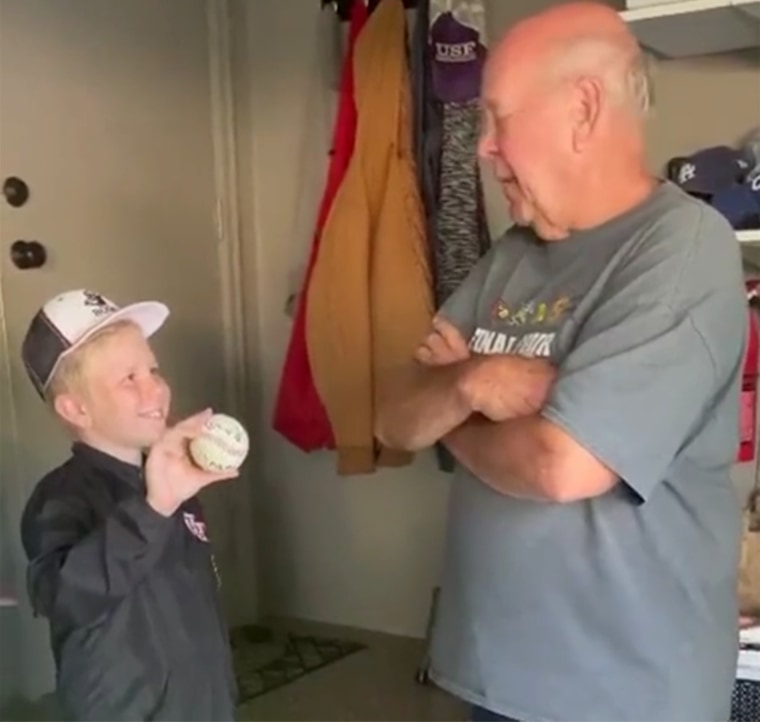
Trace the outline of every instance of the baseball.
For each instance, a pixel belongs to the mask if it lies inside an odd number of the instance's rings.
[[[247,455],[249,448],[249,439],[246,430],[236,419],[224,414],[213,414],[205,424],[203,432],[191,441],[189,447],[190,456],[196,465],[202,469],[214,472],[234,470],[240,467]]]

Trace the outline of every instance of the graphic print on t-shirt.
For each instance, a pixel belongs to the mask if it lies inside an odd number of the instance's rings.
[[[494,354],[514,354],[530,357],[542,357],[547,358],[553,355],[556,336],[559,329],[568,317],[575,304],[566,293],[555,293],[540,295],[529,300],[510,305],[501,297],[491,308],[489,328],[476,327],[469,341],[469,347],[472,352],[483,355]]]

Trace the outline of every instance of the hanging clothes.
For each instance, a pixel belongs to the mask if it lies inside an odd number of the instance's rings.
[[[306,342],[306,315],[307,291],[318,252],[321,236],[329,211],[349,163],[354,146],[357,118],[354,97],[353,58],[356,41],[368,18],[367,6],[362,2],[354,2],[351,11],[347,49],[342,66],[337,113],[326,185],[320,206],[306,271],[298,298],[289,342],[283,366],[273,417],[273,428],[296,446],[307,452],[325,448],[334,448],[334,439],[330,421],[314,383]]]
[[[371,473],[380,465],[396,466],[410,463],[411,454],[376,448],[374,436],[374,400],[392,375],[408,363],[431,323],[433,312],[432,286],[422,206],[415,175],[411,144],[411,104],[407,58],[405,13],[401,0],[381,0],[356,42],[354,58],[355,95],[358,118],[354,153],[326,222],[308,290],[307,313],[307,343],[315,384],[326,408],[335,435],[339,474]]]
[[[480,87],[486,54],[483,0],[431,0],[430,48],[432,55],[432,89],[435,96],[442,104],[442,135],[438,202],[436,212],[436,233],[434,237],[434,249],[437,303],[442,304],[467,276],[474,265],[490,246],[485,215],[477,152],[480,129]]]
[[[482,255],[490,248],[490,242],[477,151],[480,129],[480,91],[483,67],[487,52],[485,44],[485,11],[482,0],[431,0],[429,39],[429,49],[432,59],[432,94],[441,104],[442,132],[438,197],[434,214],[433,250],[436,306],[440,307],[464,280]],[[439,467],[445,471],[452,471],[455,465],[454,458],[440,443],[437,447]]]
[[[414,110],[414,152],[419,186],[425,213],[428,239],[433,240],[435,233],[435,223],[440,185],[440,169],[442,134],[442,115],[441,104],[433,92],[432,83],[432,59],[429,46],[430,0],[418,0],[415,23],[410,46],[410,63],[412,78],[412,90]]]
[[[440,167],[440,191],[435,220],[436,224],[435,249],[436,279],[436,302],[441,306],[464,280],[482,255],[489,249],[490,243],[478,162],[475,150],[479,140],[480,101],[474,100],[468,102],[443,104],[443,138]]]

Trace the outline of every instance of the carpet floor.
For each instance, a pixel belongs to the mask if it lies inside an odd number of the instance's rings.
[[[249,625],[234,628],[231,633],[231,644],[234,664],[239,690],[239,705],[275,689],[284,686],[357,652],[364,650],[366,646],[358,642],[333,637],[298,634],[259,625]]]

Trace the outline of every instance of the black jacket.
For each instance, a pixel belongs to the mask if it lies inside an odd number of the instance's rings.
[[[48,618],[57,672],[58,695],[66,713],[79,720],[233,720],[236,693],[227,632],[218,595],[218,579],[198,500],[189,500],[169,519],[155,512],[146,502],[142,470],[83,444],[76,443],[71,458],[40,481],[28,502],[21,520],[22,541],[29,561],[28,590],[35,613]]]

